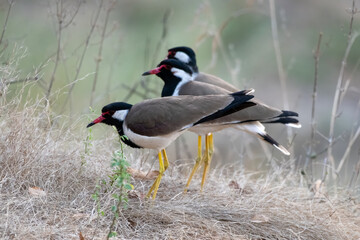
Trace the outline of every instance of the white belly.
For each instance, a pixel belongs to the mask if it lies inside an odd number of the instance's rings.
[[[141,147],[151,149],[155,149],[159,151],[165,148],[172,143],[175,139],[181,135],[184,131],[176,132],[170,134],[159,136],[151,136],[151,137],[138,134],[132,131],[128,128],[127,128],[124,123],[123,128],[125,134],[132,142]]]
[[[231,127],[234,125],[217,125],[211,124],[207,125],[201,124],[203,125],[197,125],[193,127],[190,128],[189,131],[193,132],[199,135],[204,135],[215,132],[222,130],[229,127]]]

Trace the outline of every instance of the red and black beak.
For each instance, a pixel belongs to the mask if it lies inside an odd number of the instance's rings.
[[[150,75],[155,74],[157,74],[161,72],[161,67],[163,66],[158,67],[156,68],[143,73],[142,76]]]
[[[105,116],[104,118],[102,114],[101,116],[97,118],[93,121],[87,125],[87,128],[92,126],[98,123],[101,123],[104,119],[105,121]]]

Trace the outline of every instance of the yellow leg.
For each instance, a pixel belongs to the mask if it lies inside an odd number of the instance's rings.
[[[209,135],[210,142],[209,143],[209,156],[210,160],[209,161],[211,162],[214,151],[214,146],[213,135],[211,132]]]
[[[194,174],[195,174],[200,165],[201,165],[202,161],[202,150],[201,135],[198,135],[198,153],[195,164],[188,179],[186,186],[184,190],[185,194],[186,193],[192,179]]]
[[[204,167],[202,179],[201,186],[201,192],[203,189],[206,178],[206,176],[208,172],[211,160],[210,155],[210,146],[212,145],[213,145],[212,138],[212,134],[207,134],[205,138],[205,154],[203,159],[204,163]],[[213,146],[211,147],[212,149],[211,156],[212,158]]]
[[[161,151],[164,158],[164,171],[166,171],[169,165],[168,159],[167,156],[165,149],[162,149]]]
[[[159,174],[147,194],[146,196],[148,199],[153,191],[152,199],[154,200],[156,197],[157,192],[159,187],[162,176],[166,169],[168,168],[169,164],[165,148],[158,153],[159,163]],[[163,153],[164,158],[164,162],[163,160],[162,155]]]

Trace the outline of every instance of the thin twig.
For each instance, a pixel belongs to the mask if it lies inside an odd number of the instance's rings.
[[[8,21],[8,20],[10,13],[12,7],[14,3],[14,0],[12,0],[9,2],[9,6],[6,17],[3,28],[0,38],[0,45],[2,44],[3,38],[7,27]]]
[[[287,96],[286,77],[284,69],[283,64],[280,48],[278,32],[276,17],[275,6],[275,2],[274,0],[270,0],[269,2],[270,6],[270,13],[271,23],[272,35],[275,53],[278,70],[279,77],[282,91],[283,101],[284,107],[285,109],[289,109],[288,97]]]
[[[27,77],[29,78],[19,79],[12,81],[6,82],[5,80],[5,84],[10,84],[11,86],[11,84],[24,83],[22,82],[36,81],[40,79],[37,77]]]
[[[275,6],[275,1],[273,0],[269,0],[270,9],[271,29],[272,35],[275,54],[277,65],[279,77],[281,88],[283,99],[283,105],[286,110],[290,109],[289,108],[288,96],[287,94],[286,77],[285,70],[284,70],[282,57],[280,49],[280,44],[278,31],[277,24]],[[293,134],[293,132],[292,128],[287,128],[287,139],[289,143],[292,138]],[[293,148],[289,151],[293,151]]]
[[[110,225],[108,233],[106,239],[108,240],[110,237],[110,235],[113,231],[113,229],[115,225],[116,221],[118,218],[116,214],[114,212],[114,215],[112,219],[111,225]],[[121,205],[122,203],[123,205],[123,201],[118,200],[117,204],[116,205],[116,211],[120,211]],[[123,186],[122,187],[121,185],[119,193],[120,192],[121,194],[123,191]]]
[[[50,82],[45,99],[46,99],[47,103],[49,103],[49,98],[53,84],[55,80],[55,74],[57,70],[58,64],[60,59],[61,41],[62,26],[63,20],[63,4],[62,0],[58,0],[56,6],[57,11],[58,27],[58,32],[57,43],[58,41],[57,51],[56,55],[55,64],[50,80]]]
[[[63,28],[65,28],[69,26],[74,20],[78,12],[79,12],[80,6],[81,5],[83,1],[79,0],[78,1],[78,5],[75,11],[71,17],[68,22],[63,24]]]
[[[310,144],[305,164],[304,168],[306,169],[310,159],[312,158],[313,154],[313,149],[315,144],[314,141],[316,130],[315,109],[317,93],[318,72],[319,65],[320,51],[320,47],[323,33],[321,32],[320,31],[316,50],[314,53],[315,66],[314,73],[314,81],[312,98],[312,102],[311,123],[311,131]],[[310,171],[312,174],[312,162],[310,165]]]
[[[334,139],[334,131],[335,123],[337,116],[338,109],[340,104],[340,99],[342,94],[343,88],[342,90],[343,85],[344,73],[347,59],[351,49],[355,41],[359,35],[356,31],[353,35],[352,31],[353,23],[354,16],[356,12],[355,4],[355,0],[353,0],[353,3],[351,13],[351,17],[348,36],[347,45],[346,49],[341,65],[341,67],[338,79],[334,97],[332,110],[330,122],[329,137],[329,141],[328,156],[327,156],[330,162],[332,170],[332,177],[336,179],[335,163],[332,152],[333,148],[332,149],[333,144],[332,143]]]
[[[158,60],[158,55],[162,46],[164,43],[167,36],[168,30],[168,21],[171,14],[171,12],[168,8],[164,13],[162,21],[162,25],[163,27],[161,36],[155,48],[155,50],[154,52],[152,66],[154,66]]]
[[[101,36],[101,40],[99,48],[98,55],[96,59],[96,67],[95,74],[93,82],[92,89],[90,96],[90,101],[89,105],[92,106],[97,83],[100,66],[100,63],[102,59],[102,53],[103,45],[105,37],[107,27],[110,14],[111,11],[115,2],[112,3],[110,7],[107,8],[105,19],[105,22],[103,27]]]
[[[315,113],[315,106],[317,94],[317,90],[318,72],[319,65],[320,51],[320,47],[323,33],[321,32],[320,32],[316,51],[314,55],[315,63],[314,83],[313,87],[312,104],[311,125],[311,130],[312,128],[311,135],[311,145],[313,148],[315,134],[316,130]]]
[[[146,95],[142,93],[137,91],[138,87],[138,86],[140,83],[141,82],[137,82],[135,83],[134,83],[133,87],[130,87],[124,84],[122,84],[122,87],[127,89],[128,91],[129,89],[128,94],[123,100],[124,102],[128,101],[128,100],[131,96],[135,94],[141,97],[142,98],[146,98]]]
[[[95,16],[94,22],[92,24],[88,35],[85,41],[85,45],[82,52],[76,71],[76,73],[72,84],[70,85],[68,93],[61,110],[60,112],[63,113],[64,109],[72,95],[72,92],[79,75],[84,59],[86,53],[90,43],[90,39],[92,35],[99,17],[102,8],[103,2],[105,0],[101,0]]]
[[[107,79],[106,88],[106,97],[105,97],[107,102],[110,102],[111,83],[112,77],[114,73],[114,69],[118,66],[116,61],[120,55],[121,51],[120,45],[122,44],[118,41],[114,48],[114,53],[113,58],[111,61],[111,63]]]
[[[354,170],[351,178],[349,184],[349,189],[353,184],[353,182],[356,182],[360,173],[360,157],[359,159]]]
[[[170,17],[172,12],[170,9],[166,9],[163,16],[162,21],[162,33],[157,43],[152,57],[151,66],[156,66],[157,64],[158,59],[160,51],[163,47],[165,45],[166,39],[168,35],[168,25]],[[143,81],[141,86],[144,88],[148,88],[151,82],[149,81]],[[145,98],[147,99],[151,97],[148,94],[151,92],[145,91]],[[156,84],[158,84],[158,81],[156,81]]]
[[[336,172],[338,175],[341,170],[344,163],[348,157],[349,153],[350,155],[350,150],[351,150],[353,145],[357,139],[360,135],[360,128],[359,126],[356,132],[351,138],[348,144],[345,152],[339,164],[337,170],[336,168]]]

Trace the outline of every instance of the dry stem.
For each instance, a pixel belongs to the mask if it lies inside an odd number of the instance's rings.
[[[316,50],[314,53],[315,66],[314,75],[314,81],[312,98],[312,102],[311,123],[311,129],[310,144],[307,155],[306,161],[304,167],[306,169],[310,160],[313,156],[313,151],[315,144],[314,140],[316,131],[315,109],[316,105],[317,91],[318,71],[319,65],[320,51],[320,47],[323,33],[321,32],[320,31]],[[312,162],[310,165],[310,174],[312,177]]]
[[[353,45],[359,34],[358,32],[352,33],[353,20],[356,13],[355,0],[353,2],[351,13],[351,17],[348,36],[347,45],[345,53],[341,63],[341,67],[338,79],[334,97],[332,110],[330,122],[329,136],[328,141],[329,141],[329,145],[327,153],[327,157],[331,165],[332,178],[336,178],[336,170],[335,161],[333,156],[333,152],[334,132],[336,118],[338,117],[338,109],[340,104],[341,104],[340,100],[344,90],[343,87],[343,82],[346,63],[348,56]]]
[[[4,35],[7,27],[9,15],[10,15],[11,9],[13,5],[15,0],[11,0],[9,3],[9,5],[6,17],[3,28],[0,38],[0,45],[2,44]],[[4,50],[6,46],[5,45],[2,51]]]
[[[100,63],[102,60],[102,54],[103,44],[105,39],[106,31],[111,10],[112,10],[114,5],[117,2],[113,1],[107,9],[105,18],[105,22],[103,27],[101,35],[101,39],[98,52],[98,55],[96,59],[96,67],[95,74],[94,78],[91,92],[90,97],[90,101],[89,105],[92,106],[93,104],[95,91],[98,78],[99,71],[100,67]]]

